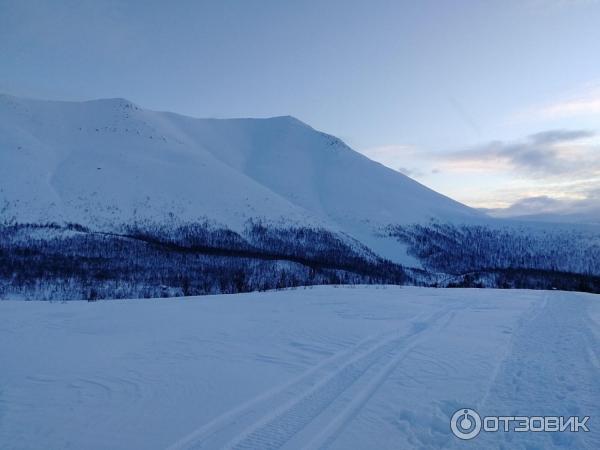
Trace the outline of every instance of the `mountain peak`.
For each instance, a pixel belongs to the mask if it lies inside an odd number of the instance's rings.
[[[112,106],[118,108],[126,109],[141,110],[142,108],[133,102],[125,98],[115,97],[116,98],[111,98],[97,99],[89,100],[83,103],[106,105]]]
[[[268,117],[263,120],[265,120],[282,124],[299,125],[311,128],[309,125],[296,117],[291,115],[279,115],[275,116]]]

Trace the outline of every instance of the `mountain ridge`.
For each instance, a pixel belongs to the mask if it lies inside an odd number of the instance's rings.
[[[333,136],[316,130],[293,116],[278,116],[267,118],[201,119],[173,113],[145,110],[125,98],[100,99],[78,102],[26,99],[3,94],[0,98],[0,116],[2,120],[2,173],[4,181],[0,186],[5,212],[24,222],[58,221],[105,227],[142,220],[162,222],[173,216],[183,222],[210,219],[239,231],[248,219],[259,218],[276,223],[313,224],[347,234],[395,260],[407,261],[401,245],[378,235],[378,231],[389,225],[427,221],[432,218],[468,220],[479,217],[477,212],[434,191],[403,175],[369,159]],[[25,189],[11,189],[8,185],[29,187]]]
[[[314,284],[408,284],[443,286],[561,289],[600,292],[600,236],[595,228],[490,218],[358,153],[336,137],[317,130],[291,116],[256,119],[200,119],[167,112],[149,111],[121,98],[78,102],[35,101],[0,95],[0,295],[33,298],[119,298],[242,292]]]

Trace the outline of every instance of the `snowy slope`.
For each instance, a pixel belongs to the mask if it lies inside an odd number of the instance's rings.
[[[596,295],[551,291],[358,287],[350,288],[325,287],[276,292],[166,300],[83,302],[0,302],[0,447],[9,449],[199,449],[234,448],[339,449],[504,448],[517,449],[550,448],[600,449],[600,376],[600,304]],[[462,407],[474,408],[482,415],[566,415],[591,416],[589,433],[482,433],[471,442],[460,441],[450,433],[450,415]]]
[[[72,222],[104,228],[140,221],[167,222],[172,221],[187,222],[207,219],[237,230],[250,218],[262,218],[275,223],[316,225],[347,233],[387,257],[402,259],[403,246],[394,240],[376,237],[386,225],[415,223],[431,219],[467,221],[479,217],[480,213],[432,191],[409,178],[355,152],[337,138],[319,132],[291,117],[277,117],[269,119],[197,119],[174,114],[143,110],[127,100],[115,99],[80,102],[37,101],[4,95],[0,97],[0,209],[4,218],[25,222]]]
[[[2,140],[0,158],[1,193],[6,215],[14,215],[18,221],[38,222],[53,221],[68,221],[101,228],[140,220],[167,221],[173,216],[184,222],[207,218],[237,228],[249,217],[267,216],[275,220],[285,218],[290,221],[300,221],[310,215],[277,194],[218,160],[197,143],[191,142],[178,128],[176,123],[163,114],[144,111],[126,100],[116,99],[78,103],[34,101],[3,97],[0,103],[0,135]]]

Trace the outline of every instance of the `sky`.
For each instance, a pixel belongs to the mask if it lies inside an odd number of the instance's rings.
[[[527,213],[600,211],[600,0],[582,0],[332,1],[230,0],[208,1],[0,0],[0,92],[21,96],[66,100],[124,97],[148,109],[172,111],[198,117],[265,117],[290,114],[318,129],[340,137],[354,149],[442,193],[474,207],[489,208],[499,215],[517,215]]]

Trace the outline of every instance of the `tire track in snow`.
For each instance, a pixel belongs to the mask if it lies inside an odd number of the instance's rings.
[[[180,450],[223,447],[234,436],[242,436],[244,431],[257,425],[271,417],[270,411],[282,409],[281,405],[290,406],[317,389],[332,379],[347,381],[357,374],[361,374],[361,367],[365,370],[373,363],[379,359],[402,340],[424,330],[418,329],[419,324],[427,323],[446,312],[432,314],[420,314],[413,319],[413,323],[417,324],[417,329],[410,331],[407,335],[399,336],[400,330],[389,331],[370,336],[348,349],[340,351],[287,383],[269,390],[246,402],[224,413],[193,431],[170,446],[167,450]],[[343,382],[339,385],[347,388],[347,384]],[[353,374],[349,379],[347,374]]]
[[[311,449],[323,449],[328,447],[332,444],[342,431],[350,422],[367,402],[383,384],[393,372],[400,363],[426,336],[425,329],[430,333],[445,328],[454,317],[457,309],[464,309],[460,307],[441,314],[430,322],[428,327],[424,329],[420,329],[407,343],[391,356],[388,362],[374,374],[366,385],[355,392],[352,399],[341,411],[336,414],[335,418],[325,425],[313,439],[307,444],[302,447],[306,450]]]
[[[413,330],[404,335],[381,341],[369,350],[347,362],[344,366],[321,381],[311,389],[301,394],[250,426],[238,437],[224,447],[230,449],[254,449],[259,448],[265,450],[280,448],[327,409],[378,363],[384,360],[384,367],[376,370],[368,379],[366,386],[355,392],[353,398],[340,414],[336,415],[333,421],[326,422],[316,437],[309,445],[317,448],[334,440],[337,434],[387,378],[404,356],[426,335],[437,329],[434,325],[453,312],[452,308],[436,313],[421,321],[413,321]]]
[[[367,352],[396,333],[395,330],[370,336],[360,341],[350,348],[341,351],[331,356],[283,385],[270,389],[250,400],[226,412],[195,430],[167,448],[167,450],[179,450],[201,448],[212,448],[209,441],[216,434],[226,434],[229,428],[235,428],[238,423],[244,421],[246,416],[250,416],[257,410],[266,410],[285,401],[298,392],[304,392],[337,367],[352,359],[357,355],[361,355]],[[226,437],[231,439],[231,433]]]

